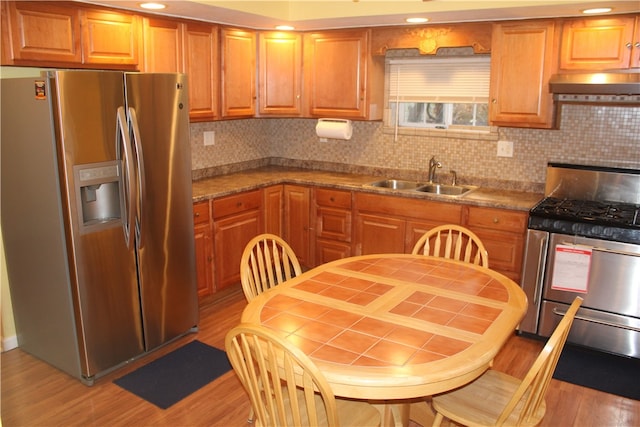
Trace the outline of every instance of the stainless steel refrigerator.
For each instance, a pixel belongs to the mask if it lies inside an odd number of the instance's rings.
[[[54,71],[37,78],[3,79],[1,89],[1,226],[19,347],[88,384],[122,364],[196,328],[198,317],[191,188],[191,167],[186,77],[181,74],[128,73],[108,71]]]

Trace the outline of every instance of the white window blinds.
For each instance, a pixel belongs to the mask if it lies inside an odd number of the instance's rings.
[[[476,103],[489,103],[490,56],[480,56],[478,57],[466,57],[393,59],[389,60],[389,102]]]

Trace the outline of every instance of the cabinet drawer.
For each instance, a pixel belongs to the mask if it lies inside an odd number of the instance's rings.
[[[203,224],[208,223],[210,219],[209,216],[209,201],[204,201],[193,204],[194,225]]]
[[[347,191],[343,191],[327,189],[318,188],[316,191],[316,201],[317,205],[321,206],[342,208],[347,209],[351,209],[351,193]]]
[[[467,225],[471,227],[480,227],[503,231],[520,233],[525,231],[527,218],[527,212],[505,210],[503,209],[483,208],[468,206],[468,212]]]
[[[246,192],[235,195],[213,200],[213,217],[218,218],[234,214],[248,210],[260,208],[262,201],[261,190],[256,190],[254,191]]]

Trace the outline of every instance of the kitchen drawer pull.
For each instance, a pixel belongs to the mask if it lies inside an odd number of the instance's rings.
[[[640,332],[640,328],[628,325],[625,325],[613,322],[606,321],[589,317],[582,316],[580,315],[576,315],[575,318],[576,319],[589,322],[622,329],[630,330],[636,332]],[[557,309],[558,308],[553,308],[553,314],[563,317],[566,313],[566,311],[562,311]]]

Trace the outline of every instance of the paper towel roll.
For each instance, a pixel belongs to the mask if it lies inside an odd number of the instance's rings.
[[[352,124],[350,120],[340,119],[319,119],[316,128],[317,137],[325,138],[349,140],[352,135]]]

